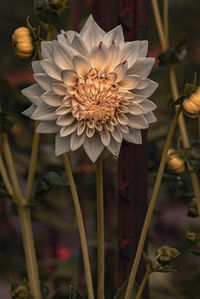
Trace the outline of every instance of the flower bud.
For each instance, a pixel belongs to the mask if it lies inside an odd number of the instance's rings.
[[[172,259],[176,258],[180,253],[176,248],[172,248],[167,246],[163,246],[159,248],[158,248],[156,253],[158,257],[158,261],[162,266],[169,265]]]
[[[191,243],[195,243],[197,240],[197,233],[193,232],[194,231],[187,230],[186,232],[186,236],[185,237],[187,241]]]
[[[191,93],[191,95],[183,101],[183,110],[185,114],[189,117],[194,118],[200,115],[200,88],[197,88],[195,92]]]
[[[32,56],[33,52],[34,49],[32,40],[29,29],[25,27],[18,27],[13,34],[12,39],[12,44],[15,51],[16,56],[21,59],[27,59]]]
[[[169,149],[168,152],[167,159],[167,163],[168,169],[172,172],[173,172],[177,175],[182,175],[186,170],[185,163],[184,161],[179,154],[175,149]]]

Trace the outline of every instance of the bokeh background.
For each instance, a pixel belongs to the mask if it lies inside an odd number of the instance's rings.
[[[41,139],[33,200],[32,215],[35,240],[41,278],[51,291],[58,289],[58,298],[66,298],[70,283],[83,294],[85,293],[85,284],[81,253],[73,205],[60,158],[54,156],[54,137],[43,135]],[[166,169],[150,231],[146,251],[153,256],[157,247],[166,245],[178,248],[182,254],[175,260],[174,267],[180,271],[172,274],[152,274],[145,298],[181,298],[199,298],[200,288],[199,282],[200,276],[200,259],[188,250],[193,247],[185,239],[186,230],[190,228],[198,231],[200,227],[199,220],[187,216],[188,205],[193,196],[188,174],[178,177],[169,173]],[[35,26],[39,24],[34,14],[34,1],[14,0],[1,1],[0,8],[0,100],[3,110],[12,116],[15,123],[9,135],[17,170],[22,188],[25,192],[33,128],[33,122],[20,114],[29,105],[29,101],[21,95],[20,90],[33,82],[30,61],[19,61],[14,54],[11,43],[12,34],[17,27],[24,26],[26,16],[30,16],[31,24]],[[146,0],[148,21],[146,25],[146,36],[149,41],[149,56],[157,58],[150,77],[159,83],[159,87],[151,98],[159,108],[155,111],[158,121],[150,127],[147,134],[148,170],[148,199],[151,194],[161,155],[163,146],[173,113],[173,109],[168,106],[172,100],[167,67],[160,67],[157,57],[161,50],[150,1]],[[176,66],[178,85],[181,93],[186,82],[192,82],[195,71],[199,75],[200,63],[200,28],[199,24],[200,4],[199,0],[169,0],[170,47],[174,47],[184,34],[187,38],[187,58]],[[20,228],[16,209],[10,198],[6,197],[2,191],[4,186],[1,181],[0,198],[0,298],[5,299],[11,298],[10,291],[10,278],[19,281],[26,276],[24,257]],[[118,234],[119,230],[118,199],[118,160],[105,152],[104,167],[105,218],[106,228],[106,266],[107,298],[113,298],[119,284],[119,253]],[[80,149],[78,152],[70,154],[73,170],[81,199],[89,244],[91,261],[93,265],[93,273],[96,273],[96,245],[95,168]],[[90,13],[95,14],[103,29],[110,29],[119,23],[119,10],[118,1],[71,0],[68,7],[59,19],[58,28],[79,30],[82,26]],[[198,119],[186,119],[186,121],[194,155],[194,166],[198,173],[200,167],[198,160],[200,156]],[[175,148],[179,132],[178,128],[173,141]],[[163,1],[158,1],[162,9]],[[137,175],[140,176],[140,169]]]

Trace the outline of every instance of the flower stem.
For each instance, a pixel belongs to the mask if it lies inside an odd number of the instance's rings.
[[[155,20],[160,40],[160,41],[163,51],[167,50],[168,46],[168,44],[167,37],[165,36],[162,24],[159,10],[157,0],[152,0],[152,4],[154,15]],[[194,195],[196,199],[197,204],[198,214],[200,217],[200,190],[198,178],[196,173],[194,172],[188,172],[190,173],[190,177],[193,188]],[[174,100],[178,99],[179,95],[174,65],[170,64],[172,65],[169,65],[169,76],[171,88]],[[178,122],[181,135],[184,148],[189,148],[190,144],[186,127],[183,114],[181,112]],[[164,0],[165,1],[164,14],[168,16],[168,1]],[[168,31],[167,25],[165,23],[165,31]]]
[[[142,281],[140,285],[135,299],[140,299],[143,292],[145,286],[148,280],[150,272],[147,268],[146,271]]]
[[[104,271],[105,266],[104,255],[104,214],[103,193],[103,181],[102,160],[102,155],[100,155],[96,162],[96,182],[97,202],[97,237],[98,249],[98,253],[97,282],[97,298],[100,299],[104,299]]]
[[[13,189],[11,184],[10,181],[9,177],[8,177],[7,173],[3,160],[1,153],[0,154],[0,172],[4,182],[7,190],[9,194],[9,195],[13,196],[14,192],[13,194]]]
[[[74,204],[74,206],[76,214],[78,226],[80,236],[80,240],[82,249],[83,259],[85,270],[86,280],[88,292],[88,298],[90,299],[94,299],[94,294],[92,281],[91,270],[90,266],[88,250],[86,236],[80,205],[76,188],[72,173],[71,168],[67,154],[63,154],[62,156],[66,173],[69,183],[71,191]]]
[[[164,0],[163,15],[164,31],[164,33],[166,44],[167,49],[169,46],[169,23],[168,12],[169,0]]]
[[[32,193],[33,184],[34,180],[36,165],[38,152],[39,142],[40,133],[39,135],[36,131],[39,122],[37,121],[35,121],[34,131],[32,147],[31,157],[30,161],[28,177],[27,183],[26,198],[27,203],[28,203],[31,197]]]
[[[158,172],[153,191],[152,196],[150,200],[148,209],[144,223],[140,237],[138,245],[134,262],[131,271],[127,288],[126,292],[125,299],[130,299],[135,280],[135,278],[143,250],[144,244],[148,230],[155,205],[157,197],[157,196],[161,182],[164,170],[166,161],[168,149],[169,149],[179,116],[182,108],[180,105],[177,111],[176,109],[176,112],[171,124],[165,144],[160,164]]]
[[[16,202],[18,209],[19,216],[21,225],[23,242],[24,243],[24,247],[28,276],[31,292],[34,297],[38,299],[42,299],[40,289],[40,284],[38,270],[34,244],[33,237],[30,214],[30,210],[28,206],[26,206],[26,202],[22,194],[19,184],[14,164],[10,148],[6,134],[2,134],[2,148],[6,162],[9,174],[13,188],[14,192],[14,198]]]

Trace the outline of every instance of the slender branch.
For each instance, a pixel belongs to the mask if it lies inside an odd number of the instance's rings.
[[[100,299],[104,299],[104,277],[105,271],[104,250],[104,214],[103,193],[103,181],[102,160],[102,155],[100,155],[96,162],[96,182],[97,202],[97,233],[98,253],[98,264],[97,285],[97,298]]]
[[[168,49],[169,45],[169,24],[168,9],[169,6],[168,3],[169,5],[168,1],[170,0],[164,0],[163,15],[164,32],[164,34],[166,42],[166,46]]]
[[[153,11],[156,23],[159,36],[161,44],[163,51],[167,50],[167,43],[165,37],[163,28],[160,14],[158,5],[157,0],[151,0],[152,4]]]
[[[24,247],[28,277],[29,282],[31,291],[34,297],[38,299],[42,299],[40,289],[40,285],[38,269],[34,243],[33,238],[32,225],[31,227],[30,208],[26,206],[26,202],[21,191],[19,184],[18,179],[15,168],[13,159],[8,141],[6,134],[2,134],[2,148],[6,162],[9,174],[14,191],[14,198],[16,201],[17,206],[21,225]]]
[[[39,140],[40,134],[39,135],[36,131],[38,125],[38,121],[35,121],[34,132],[32,146],[31,158],[30,161],[29,170],[27,183],[26,198],[27,204],[29,200],[30,200],[32,192],[33,185],[35,173],[36,166],[38,153],[39,144]]]
[[[146,271],[142,281],[140,285],[135,299],[140,299],[143,292],[145,286],[148,280],[150,272],[147,268]]]
[[[94,299],[94,294],[92,281],[91,270],[90,266],[88,250],[86,236],[81,210],[77,192],[76,189],[75,183],[73,177],[71,168],[69,160],[67,154],[63,154],[62,156],[66,173],[69,183],[71,191],[74,204],[74,206],[76,214],[78,226],[80,236],[80,240],[82,249],[83,259],[85,270],[86,280],[88,292],[88,298],[90,299]]]
[[[14,192],[13,193],[13,189],[8,176],[4,163],[2,157],[1,152],[0,155],[0,172],[3,180],[5,184],[7,190],[9,194],[9,195],[13,196]]]
[[[137,249],[135,258],[130,275],[128,284],[126,292],[125,299],[130,299],[135,280],[135,278],[143,250],[144,244],[148,230],[155,205],[162,178],[165,166],[167,155],[168,149],[169,149],[179,116],[182,108],[183,107],[179,106],[178,111],[177,109],[171,125],[165,144],[160,164],[158,172],[153,191],[152,196],[150,200],[148,209],[144,223],[140,237]]]

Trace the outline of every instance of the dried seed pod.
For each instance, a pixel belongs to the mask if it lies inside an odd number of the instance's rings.
[[[184,160],[183,160],[178,152],[174,149],[169,149],[168,152],[167,159],[167,163],[168,169],[172,172],[173,172],[177,175],[183,175],[181,174],[185,173],[186,169]]]
[[[176,248],[172,248],[167,246],[163,246],[159,248],[158,248],[156,252],[156,253],[158,257],[158,262],[163,266],[169,265],[172,259],[176,258],[176,257],[181,254],[180,253]]]
[[[187,98],[183,101],[183,110],[185,114],[189,117],[194,118],[200,115],[200,88],[196,88],[198,89],[194,92]]]
[[[33,52],[34,49],[32,40],[29,29],[25,27],[18,27],[13,34],[12,39],[12,44],[15,51],[16,56],[21,59],[27,59],[32,56]]]

